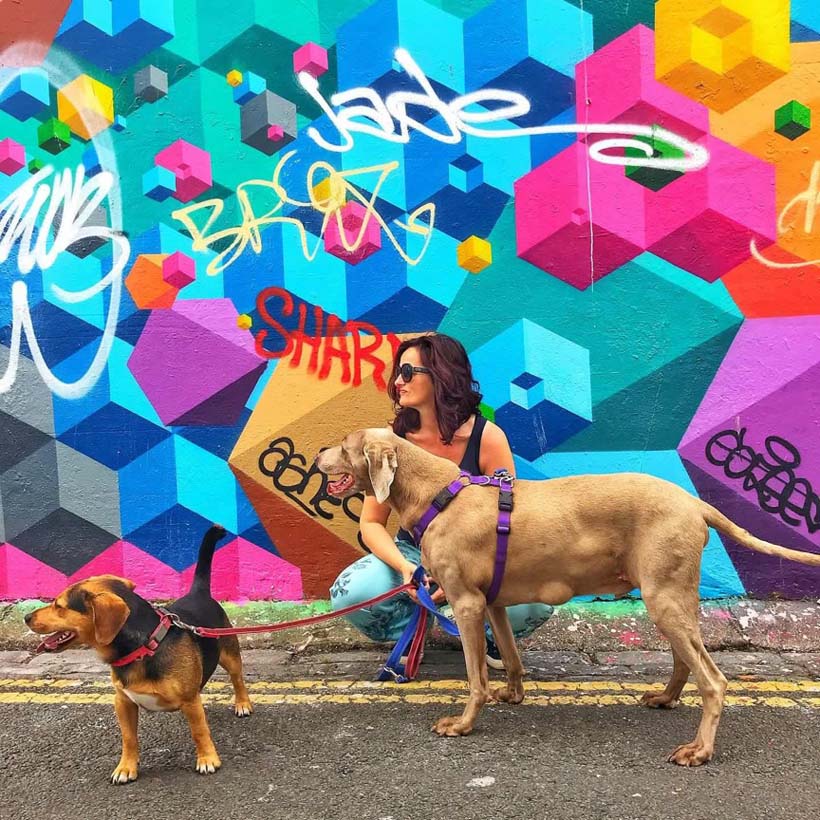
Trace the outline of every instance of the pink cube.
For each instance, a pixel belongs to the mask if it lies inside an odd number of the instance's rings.
[[[576,107],[579,122],[602,123],[624,123],[642,125],[659,125],[687,139],[695,141],[709,131],[709,109],[655,79],[655,36],[653,31],[644,25],[637,25],[590,55],[576,67]],[[594,141],[601,137],[589,137]]]
[[[195,263],[193,259],[180,252],[175,252],[164,259],[162,265],[162,278],[168,284],[178,289],[182,288],[194,281],[196,276]]]
[[[24,146],[9,138],[0,141],[0,172],[10,176],[25,166],[25,151]]]
[[[381,228],[372,215],[368,216],[365,207],[357,201],[349,201],[329,219],[324,236],[325,250],[350,264],[355,265],[367,258],[381,248]],[[340,218],[348,247],[355,246],[349,251],[342,242],[339,226]],[[366,219],[366,226],[361,239],[357,242],[358,236]]]
[[[184,203],[192,200],[210,188],[213,183],[210,153],[181,139],[180,139],[158,153],[155,158],[155,164],[173,172],[177,180],[176,192],[172,194],[177,200]]]
[[[269,125],[267,133],[268,140],[273,141],[277,141],[281,140],[284,136],[284,128],[280,125]]]
[[[312,42],[307,42],[293,54],[293,63],[295,73],[305,72],[316,78],[325,73],[328,69],[328,53],[326,49],[317,44]]]

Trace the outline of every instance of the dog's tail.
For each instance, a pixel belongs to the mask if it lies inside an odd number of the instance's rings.
[[[199,550],[198,559],[190,592],[198,591],[210,593],[212,560],[217,542],[227,534],[225,528],[215,523],[205,532]]]
[[[760,553],[783,558],[809,565],[820,567],[820,554],[816,554],[787,548],[759,539],[733,522],[718,510],[707,503],[702,501],[704,519],[707,524],[728,536],[743,546]]]

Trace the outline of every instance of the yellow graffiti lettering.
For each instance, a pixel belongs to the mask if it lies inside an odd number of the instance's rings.
[[[292,197],[280,180],[283,169],[297,152],[292,150],[281,157],[270,180],[262,179],[249,180],[237,186],[236,193],[241,219],[240,225],[214,229],[224,211],[224,200],[215,198],[175,210],[171,216],[182,224],[192,236],[192,249],[201,253],[218,243],[229,242],[209,263],[206,270],[209,275],[221,273],[240,257],[249,245],[257,255],[262,251],[261,229],[276,223],[293,225],[296,230],[304,257],[310,262],[315,259],[330,220],[335,219],[342,245],[346,252],[354,252],[362,243],[372,219],[376,221],[406,263],[416,265],[425,254],[431,240],[435,216],[435,204],[423,204],[408,214],[406,223],[396,220],[396,225],[409,234],[423,237],[423,245],[415,257],[407,253],[376,208],[377,200],[385,182],[400,164],[396,161],[340,172],[327,162],[317,161],[307,170],[306,183],[309,200],[301,201]],[[286,205],[312,208],[324,215],[319,236],[313,248],[309,248],[308,231],[300,219],[280,213]],[[360,224],[351,240],[342,220],[342,205],[349,198],[364,206]],[[350,181],[374,174],[378,176],[368,198]],[[274,200],[263,213],[257,213],[265,194]]]

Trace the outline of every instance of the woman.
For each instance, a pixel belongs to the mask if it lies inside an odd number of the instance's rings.
[[[490,474],[500,467],[514,473],[513,455],[504,432],[479,413],[480,394],[464,347],[455,339],[443,334],[429,334],[404,341],[397,350],[388,389],[396,414],[391,427],[396,434],[432,453],[449,459],[472,474]],[[420,551],[407,531],[401,529],[394,540],[385,528],[392,509],[369,495],[364,501],[360,522],[360,533],[371,554],[360,559],[341,573],[330,589],[332,608],[339,609],[370,598],[409,580],[421,560]],[[373,607],[348,615],[347,619],[373,641],[397,641],[413,613],[415,593],[397,596]],[[550,617],[553,608],[542,603],[508,607],[508,614],[516,638],[527,636]],[[487,661],[493,668],[502,669],[503,665],[488,625],[487,630]],[[438,587],[433,594],[433,600],[440,604],[446,600],[446,591]]]

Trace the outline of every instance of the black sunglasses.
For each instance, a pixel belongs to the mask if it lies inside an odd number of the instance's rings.
[[[398,371],[405,383],[410,382],[412,379],[415,373],[426,373],[430,375],[431,371],[429,368],[417,366],[413,366],[406,362],[399,367]]]

